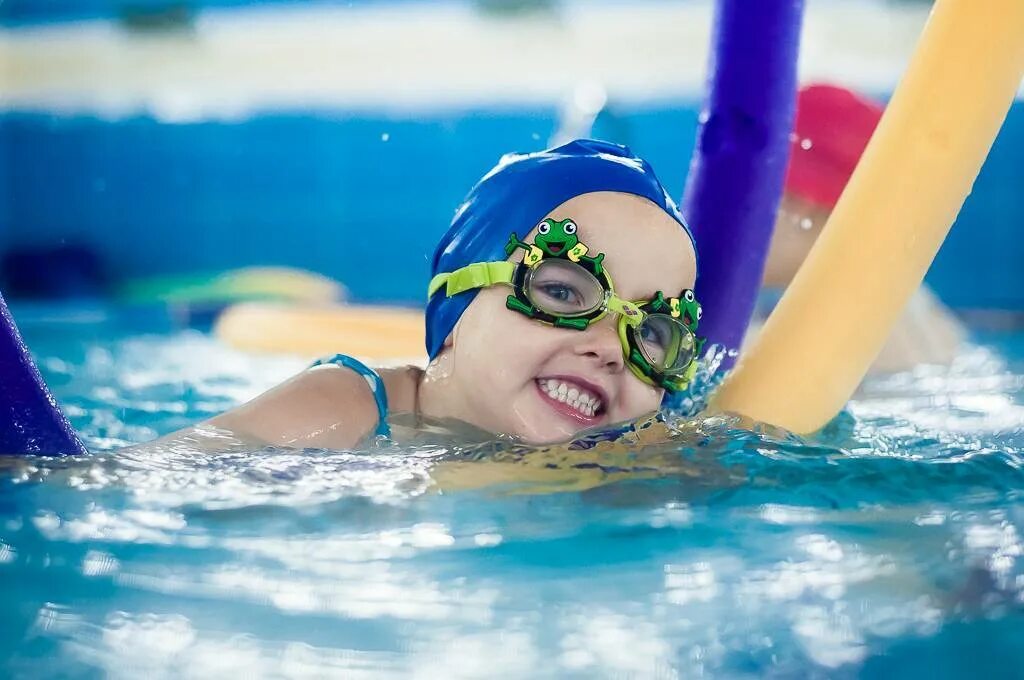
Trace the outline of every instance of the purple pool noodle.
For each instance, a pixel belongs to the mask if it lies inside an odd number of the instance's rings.
[[[739,349],[755,305],[787,167],[795,104],[797,61],[804,0],[718,0],[709,67],[709,89],[682,203],[682,212],[694,231],[699,253],[699,277],[696,291],[704,309],[699,334],[730,349]],[[728,358],[722,368],[728,368],[733,361]]]
[[[4,300],[0,294],[0,454],[78,454],[87,451],[50,394],[25,345]]]

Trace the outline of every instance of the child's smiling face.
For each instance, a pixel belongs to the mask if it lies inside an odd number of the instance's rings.
[[[583,429],[643,416],[658,409],[664,392],[639,380],[626,366],[617,330],[618,317],[611,313],[582,331],[550,327],[506,308],[505,301],[511,291],[506,285],[482,289],[463,315],[438,358],[427,371],[432,403],[424,403],[434,414],[457,418],[493,432],[512,434],[534,444],[567,440]],[[696,272],[695,252],[688,236],[673,219],[651,202],[633,195],[613,192],[597,192],[577,196],[551,211],[546,217],[559,221],[571,218],[578,226],[578,239],[588,247],[588,255],[605,254],[604,266],[613,279],[618,297],[631,300],[650,299],[658,290],[673,296],[694,285]],[[560,389],[569,394],[566,400],[556,398]],[[522,240],[533,241],[534,231]]]

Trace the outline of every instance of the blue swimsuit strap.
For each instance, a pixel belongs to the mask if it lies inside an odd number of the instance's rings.
[[[313,363],[310,367],[325,365],[338,365],[352,370],[366,379],[374,398],[378,412],[378,421],[374,435],[390,438],[391,432],[386,420],[388,412],[388,405],[385,384],[378,373],[361,362],[349,356],[341,354],[337,354],[331,357],[320,359]]]

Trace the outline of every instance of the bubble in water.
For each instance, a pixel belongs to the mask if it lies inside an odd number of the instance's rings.
[[[814,224],[813,220],[809,217],[802,217],[799,222],[799,227],[805,231],[809,231],[813,228]]]
[[[390,138],[390,134],[385,132],[386,133],[382,133],[381,137],[381,141],[384,142],[388,142]]]
[[[813,144],[812,140],[808,138],[800,140],[800,147],[804,150],[808,150],[812,148]]]

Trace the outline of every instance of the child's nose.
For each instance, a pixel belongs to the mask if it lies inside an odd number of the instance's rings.
[[[576,346],[577,353],[581,355],[592,359],[602,367],[614,372],[623,369],[624,363],[622,345],[618,335],[616,324],[610,323],[607,318],[592,324],[583,332]]]

